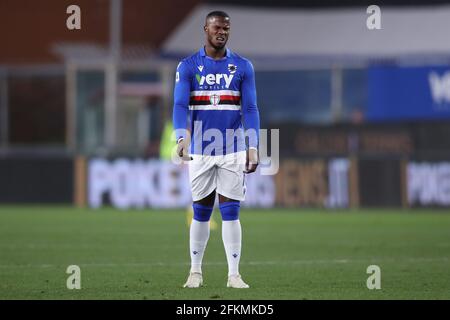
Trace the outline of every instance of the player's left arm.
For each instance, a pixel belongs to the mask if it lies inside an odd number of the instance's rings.
[[[241,85],[241,104],[243,116],[243,125],[246,132],[246,136],[248,137],[248,149],[246,163],[246,169],[245,173],[251,173],[255,171],[258,165],[258,156],[259,136],[260,122],[257,104],[255,77],[253,65],[248,61],[244,72],[244,76]]]

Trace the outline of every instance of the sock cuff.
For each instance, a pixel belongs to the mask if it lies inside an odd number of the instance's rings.
[[[219,204],[219,206],[223,221],[232,221],[237,220],[239,219],[240,203],[239,201],[231,201],[227,202],[224,202]]]
[[[193,205],[192,205],[194,209],[210,210],[214,209],[213,208],[213,206],[209,207],[210,206],[206,206],[198,203],[193,203]]]
[[[236,207],[240,208],[240,202],[238,201],[226,201],[228,202],[219,203],[219,207],[220,209],[230,207]]]
[[[209,221],[212,214],[213,208],[212,206],[210,207],[202,205],[197,203],[193,203],[193,210],[194,212],[193,219],[200,222],[205,222]]]

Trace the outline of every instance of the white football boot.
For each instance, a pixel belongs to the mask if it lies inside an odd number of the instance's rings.
[[[190,272],[189,276],[186,282],[183,287],[186,288],[197,288],[203,285],[203,281],[202,274],[197,272]]]
[[[249,285],[244,282],[241,277],[241,275],[232,275],[228,277],[227,287],[232,288],[249,288]]]

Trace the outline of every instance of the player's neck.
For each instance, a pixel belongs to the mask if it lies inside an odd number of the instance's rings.
[[[225,57],[226,53],[226,48],[216,49],[210,45],[206,43],[205,47],[205,51],[207,56],[217,60],[222,58]]]

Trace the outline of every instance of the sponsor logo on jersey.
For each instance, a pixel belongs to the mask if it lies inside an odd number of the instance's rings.
[[[235,75],[223,74],[208,74],[205,76],[201,76],[198,74],[196,74],[196,79],[200,86],[204,85],[205,83],[210,86],[215,85],[224,85],[225,87],[226,88],[230,88],[229,87],[234,76]]]
[[[202,71],[204,67],[201,65],[197,67],[200,72],[202,72]]]
[[[436,72],[431,72],[429,75],[429,82],[431,91],[431,95],[433,99],[434,103],[439,104],[450,103],[450,73],[448,71],[441,76]]]

